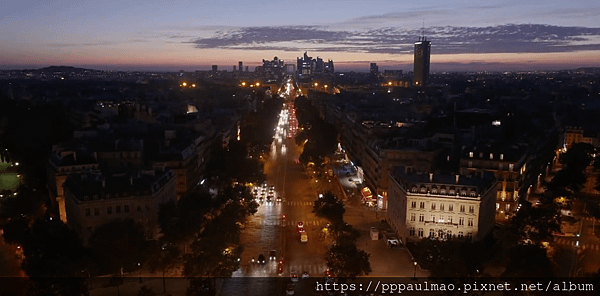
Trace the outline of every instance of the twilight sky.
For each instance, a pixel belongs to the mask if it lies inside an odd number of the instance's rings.
[[[600,67],[600,1],[594,0],[517,0],[425,0],[406,2],[395,0],[305,0],[301,1],[177,0],[162,1],[112,0],[0,0],[0,69],[34,68],[52,65],[67,65],[109,70],[208,70],[213,63],[229,71],[239,60],[252,69],[260,64],[262,59],[272,59],[276,56],[288,63],[295,63],[297,57],[308,51],[310,56],[334,60],[336,70],[368,71],[368,63],[377,62],[381,70],[388,69],[412,70],[414,41],[418,40],[425,20],[425,36],[432,41],[431,71],[570,69],[587,66]]]

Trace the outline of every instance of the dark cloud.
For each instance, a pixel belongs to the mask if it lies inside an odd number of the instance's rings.
[[[412,51],[413,44],[421,34],[421,30],[394,28],[382,28],[358,31],[330,30],[324,27],[312,26],[286,26],[284,27],[252,27],[228,30],[224,29],[215,32],[213,36],[208,38],[193,38],[188,42],[201,49],[213,48],[251,50],[305,51],[379,53],[395,54]],[[432,41],[432,52],[439,54],[477,53],[528,53],[565,52],[584,50],[600,50],[600,28],[573,27],[533,24],[509,24],[505,25],[482,27],[431,27],[424,30],[427,39]]]

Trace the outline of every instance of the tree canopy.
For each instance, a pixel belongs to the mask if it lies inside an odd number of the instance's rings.
[[[115,219],[97,228],[91,236],[89,240],[89,244],[94,255],[95,265],[100,273],[107,273],[116,274],[120,272],[121,268],[125,271],[137,270],[139,268],[138,263],[142,263],[146,262],[149,249],[149,245],[145,238],[144,230],[143,226],[131,219]]]
[[[328,192],[323,193],[322,197],[320,196],[314,201],[313,212],[316,216],[325,218],[334,223],[340,223],[343,221],[343,217],[345,210],[343,202],[334,195],[331,191],[326,191]]]

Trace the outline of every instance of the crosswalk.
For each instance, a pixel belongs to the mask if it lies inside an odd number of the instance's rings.
[[[286,221],[284,222],[280,220],[259,220],[251,222],[253,223],[253,224],[265,226],[296,226],[299,221]],[[305,227],[310,226],[324,226],[328,223],[326,221],[312,220],[308,221],[301,221],[304,223]]]
[[[283,202],[279,201],[277,201],[272,204],[274,205],[280,205],[284,204],[288,206],[307,206],[312,207],[314,204],[314,202],[310,201],[287,201]],[[261,202],[262,201],[258,201],[260,205],[267,205],[267,204],[264,200]]]
[[[291,206],[313,206],[314,204],[314,202],[310,201],[288,201],[284,204]]]
[[[300,278],[305,271],[311,276],[319,276],[323,275],[328,268],[324,262],[320,264],[294,264],[290,265],[284,264],[283,273],[282,275],[287,276],[294,274]],[[268,264],[265,266],[259,266],[255,268],[264,268],[266,273],[271,275],[278,274],[277,265],[275,264]]]
[[[554,243],[562,245],[573,246],[577,247],[583,250],[587,249],[600,251],[600,244],[581,244],[579,241],[575,240],[558,237],[554,237]]]

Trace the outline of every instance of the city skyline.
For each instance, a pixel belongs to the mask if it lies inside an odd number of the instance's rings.
[[[167,4],[152,1],[120,3],[115,1],[81,3],[74,1],[0,3],[0,69],[19,69],[61,65],[108,70],[150,70],[177,71],[210,70],[212,65],[218,65],[220,69],[230,69],[240,61],[252,71],[264,59],[276,57],[292,64],[306,51],[312,56],[334,60],[337,71],[369,71],[369,63],[376,62],[381,70],[394,69],[412,70],[414,42],[423,34],[431,43],[431,71],[474,71],[553,70],[600,66],[600,28],[595,21],[600,15],[600,5],[591,1],[562,2],[558,1],[537,1],[525,3],[510,1],[451,2],[425,1],[418,4],[401,4],[391,1],[304,2],[302,6],[283,6],[272,1],[245,2],[229,1],[214,3],[171,2]]]

